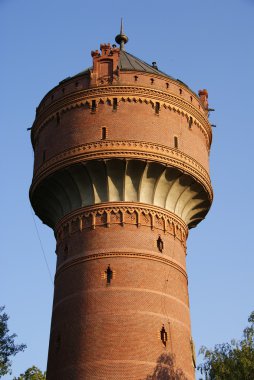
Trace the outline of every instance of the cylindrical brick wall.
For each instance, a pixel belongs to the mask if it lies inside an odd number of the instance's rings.
[[[118,48],[103,43],[100,51],[92,51],[93,67],[61,82],[46,95],[37,108],[31,136],[35,156],[33,181],[30,190],[30,199],[36,214],[53,229],[56,237],[57,264],[47,374],[47,380],[149,380],[161,377],[195,380],[195,362],[191,334],[187,276],[185,258],[188,229],[196,226],[207,215],[213,196],[209,173],[209,153],[212,137],[208,115],[207,90],[201,91],[198,96],[183,83],[170,77]]]
[[[185,269],[185,239],[168,231],[161,231],[156,226],[152,229],[150,224],[138,226],[130,223],[113,222],[112,215],[110,225],[100,224],[94,228],[75,229],[69,222],[68,229],[59,241],[57,246],[58,262],[56,273],[54,302],[48,368],[48,380],[72,378],[76,380],[87,379],[91,380],[108,379],[144,379],[153,373],[162,354],[173,356],[175,360],[175,369],[183,369],[189,380],[193,378],[193,365],[190,341],[191,335],[187,283],[187,277]],[[159,336],[163,324],[168,335],[168,340],[165,347]],[[107,285],[106,271],[109,264],[113,273],[111,281]],[[163,243],[162,253],[158,248],[157,242],[159,235]]]

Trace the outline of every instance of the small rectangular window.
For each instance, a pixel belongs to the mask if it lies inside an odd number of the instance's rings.
[[[117,98],[113,98],[113,110],[117,110],[117,104],[118,106]]]
[[[176,136],[174,136],[174,148],[178,149],[178,137]]]
[[[96,100],[92,100],[92,107],[91,108],[92,112],[95,112],[96,110]]]
[[[155,114],[157,114],[158,116],[160,109],[160,103],[158,102],[156,102],[155,107]]]
[[[102,140],[106,139],[107,135],[106,137],[107,134],[106,127],[102,127]]]
[[[189,128],[191,128],[193,123],[193,119],[191,116],[189,119]]]

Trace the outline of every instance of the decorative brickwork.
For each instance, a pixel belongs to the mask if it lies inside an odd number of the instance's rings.
[[[99,50],[92,51],[92,68],[61,82],[44,97],[36,111],[31,137],[35,155],[33,179],[30,190],[31,203],[36,213],[55,233],[57,262],[47,372],[47,380],[145,380],[155,376],[161,365],[165,370],[165,378],[177,373],[182,379],[195,380],[195,350],[191,335],[186,256],[186,243],[189,229],[196,226],[206,215],[211,205],[213,194],[210,180],[208,159],[212,136],[208,115],[208,92],[202,89],[197,96],[183,83],[159,71],[155,62],[150,66],[124,50],[128,38],[122,30],[116,39],[121,48],[102,43]]]
[[[80,232],[84,229],[94,229],[103,226],[109,227],[113,224],[118,224],[122,226],[129,224],[139,227],[143,226],[158,230],[170,234],[180,241],[185,248],[188,230],[183,221],[174,214],[152,206],[146,207],[141,204],[129,204],[125,201],[124,203],[108,204],[100,204],[95,206],[77,210],[71,214],[68,214],[62,221],[61,219],[55,229],[56,238],[59,242],[73,233]]]
[[[47,176],[56,170],[73,164],[79,162],[96,159],[115,158],[113,157],[134,158],[162,162],[169,166],[176,167],[189,173],[194,176],[207,187],[211,200],[213,196],[209,175],[205,169],[195,160],[191,157],[178,150],[169,148],[166,146],[138,141],[117,141],[107,140],[83,145],[75,147],[56,156],[42,164],[35,173],[34,178],[33,186],[36,186],[41,179]]]
[[[86,90],[84,90],[84,94],[78,93],[78,99],[76,94],[64,98],[60,101],[56,102],[50,106],[39,116],[34,125],[33,135],[33,139],[36,139],[41,128],[50,120],[56,117],[57,113],[65,112],[71,109],[86,106],[91,109],[92,99],[96,99],[97,103],[101,102],[103,104],[112,105],[113,99],[115,96],[119,97],[119,103],[124,102],[144,103],[153,107],[156,101],[160,101],[160,106],[171,111],[181,114],[187,118],[187,121],[191,116],[193,119],[193,123],[201,130],[205,137],[207,142],[207,148],[210,149],[211,139],[211,128],[207,118],[189,102],[187,102],[183,99],[161,91],[138,87],[125,87],[118,86],[114,87],[103,87]]]

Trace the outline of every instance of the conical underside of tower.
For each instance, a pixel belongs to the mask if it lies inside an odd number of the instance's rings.
[[[195,355],[191,334],[186,263],[186,244],[189,228],[194,227],[205,217],[211,205],[212,197],[208,160],[212,135],[208,115],[207,90],[200,91],[198,96],[183,83],[159,71],[156,64],[150,65],[126,52],[124,46],[128,39],[122,32],[117,37],[121,48],[103,43],[98,50],[92,52],[93,66],[81,73],[63,80],[44,97],[37,110],[31,136],[35,155],[34,174],[30,192],[31,203],[37,215],[55,231],[57,262],[47,373],[47,380],[122,380],[141,380],[169,378],[177,374],[179,379],[194,380]]]

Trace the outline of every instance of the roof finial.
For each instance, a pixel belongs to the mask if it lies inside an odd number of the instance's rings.
[[[123,27],[123,18],[121,18],[121,21],[120,34],[119,34],[115,37],[115,41],[120,45],[120,50],[125,50],[124,44],[125,45],[128,41],[128,37],[124,34]]]

